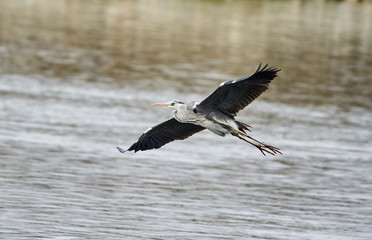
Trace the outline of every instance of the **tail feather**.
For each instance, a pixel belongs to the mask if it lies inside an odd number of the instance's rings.
[[[245,130],[250,131],[252,131],[248,128],[252,128],[251,126],[245,123],[235,120],[235,121],[238,126],[239,130],[245,133]]]

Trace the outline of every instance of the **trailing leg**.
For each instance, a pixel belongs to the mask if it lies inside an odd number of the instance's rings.
[[[245,134],[243,135],[239,135],[239,133],[233,133],[231,134],[251,144],[259,149],[263,155],[266,155],[265,152],[270,154],[273,155],[278,154],[276,153],[282,154],[280,151],[280,149],[270,145],[265,144]],[[252,140],[254,141],[251,141],[247,139],[246,138],[248,138]]]

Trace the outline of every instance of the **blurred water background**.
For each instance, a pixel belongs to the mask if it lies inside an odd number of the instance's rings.
[[[372,2],[324,1],[190,1],[175,0],[155,1],[98,1],[0,0],[0,239],[280,239],[372,239],[372,16]],[[150,103],[177,99],[186,101],[201,100],[213,91],[221,82],[252,74],[260,62],[283,69],[267,91],[239,115],[238,119],[254,126],[252,136],[280,148],[284,155],[265,157],[255,148],[233,137],[219,137],[206,130],[186,140],[171,143],[158,150],[120,155],[115,146],[128,147],[149,127],[169,118],[171,114],[165,110],[151,107]]]

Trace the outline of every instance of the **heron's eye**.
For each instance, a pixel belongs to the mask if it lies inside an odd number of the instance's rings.
[[[175,104],[173,101],[170,105],[170,106],[174,106]]]

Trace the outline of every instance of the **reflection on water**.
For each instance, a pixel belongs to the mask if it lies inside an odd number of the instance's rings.
[[[1,209],[0,234],[7,239],[116,239],[131,238],[192,239],[199,238],[342,239],[371,239],[372,209],[371,187],[372,89],[371,69],[372,65],[372,3],[302,1],[85,1],[0,1],[0,197]],[[239,119],[254,125],[252,135],[282,149],[284,156],[264,157],[255,149],[229,137],[221,138],[205,131],[184,141],[170,144],[159,150],[123,155],[116,152],[115,145],[128,146],[148,127],[168,118],[170,113],[149,107],[149,103],[172,99],[201,100],[223,81],[252,74],[260,61],[283,69],[268,91],[239,115]]]

